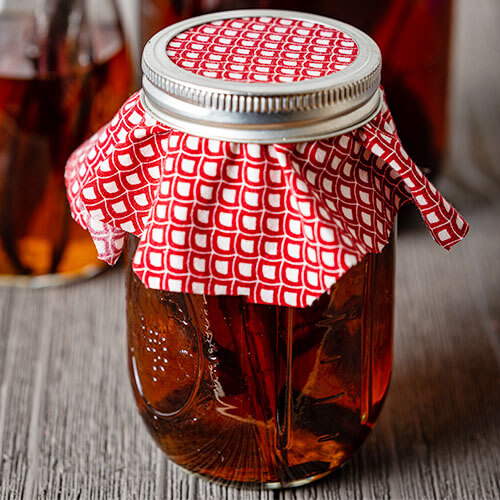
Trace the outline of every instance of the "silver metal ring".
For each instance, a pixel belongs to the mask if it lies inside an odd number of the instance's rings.
[[[174,128],[194,135],[236,142],[275,143],[307,141],[342,134],[359,127],[373,118],[380,110],[382,99],[380,89],[381,55],[376,43],[364,33],[350,25],[321,16],[289,11],[256,9],[224,12],[201,16],[177,23],[159,32],[147,43],[142,56],[143,80],[142,102],[146,110],[157,119]],[[314,22],[341,31],[353,39],[358,47],[358,56],[349,66],[331,75],[294,82],[278,83],[245,83],[210,78],[187,71],[170,60],[167,54],[167,45],[177,35],[196,26],[220,20],[246,17],[276,17]]]

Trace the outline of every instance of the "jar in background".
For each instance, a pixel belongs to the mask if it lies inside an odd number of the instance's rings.
[[[311,306],[299,308],[249,303],[245,297],[198,295],[147,289],[131,269],[138,239],[130,235],[127,240],[126,261],[128,348],[130,376],[137,405],[150,433],[169,459],[188,470],[220,482],[272,488],[298,486],[319,478],[344,464],[364,441],[377,420],[388,388],[392,364],[394,236],[380,254],[369,254]]]
[[[91,238],[72,219],[66,197],[64,181],[64,166],[71,151],[100,127],[110,120],[130,91],[132,80],[132,69],[119,18],[112,0],[74,2],[70,0],[47,0],[40,3],[6,1],[0,11],[0,283],[44,286],[92,275],[103,269]]]
[[[169,25],[186,18],[216,11],[243,8],[280,8],[300,11],[305,10],[310,13],[327,16],[353,25],[371,36],[380,47],[384,64],[382,83],[387,93],[388,102],[398,127],[398,132],[409,154],[428,176],[436,176],[442,167],[447,141],[448,86],[452,0],[387,0],[375,2],[368,0],[358,0],[329,2],[322,0],[311,0],[306,3],[296,0],[217,0],[209,2],[193,2],[185,0],[140,0],[140,11],[142,46],[158,31]]]

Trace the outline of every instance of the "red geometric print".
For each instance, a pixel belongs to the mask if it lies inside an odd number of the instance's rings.
[[[387,242],[397,210],[411,199],[419,209],[434,239],[447,250],[464,237],[468,229],[467,223],[443,198],[417,168],[402,148],[389,111],[385,105],[377,117],[362,128],[340,136],[314,142],[266,145],[232,143],[198,137],[170,129],[144,112],[137,92],[125,104],[112,121],[73,153],[67,164],[66,175],[67,189],[73,215],[78,222],[91,233],[101,258],[112,265],[121,254],[125,233],[133,233],[141,239],[133,263],[134,271],[148,288],[200,294],[247,295],[249,302],[304,307],[326,292],[351,267],[369,252],[380,252]]]
[[[210,78],[251,83],[276,82],[292,82],[316,78],[332,74],[349,66],[357,58],[358,48],[354,40],[344,33],[330,27],[307,21],[282,18],[261,17],[228,19],[200,25],[181,33],[171,40],[167,47],[167,54],[172,61],[185,70]]]

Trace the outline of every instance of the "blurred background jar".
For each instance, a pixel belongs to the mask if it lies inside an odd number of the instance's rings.
[[[65,194],[64,165],[72,150],[111,118],[131,90],[132,68],[119,17],[114,0],[7,0],[0,8],[0,283],[17,283],[39,286],[56,284],[69,279],[93,275],[103,269],[91,238],[72,220]]]
[[[374,38],[381,50],[384,63],[382,74],[382,83],[385,88],[390,108],[398,127],[398,132],[407,151],[424,173],[434,178],[439,171],[444,158],[447,138],[447,94],[452,0],[384,0],[376,2],[368,0],[335,1],[311,0],[306,3],[295,0],[140,0],[142,46],[155,33],[166,26],[188,17],[221,10],[245,8],[278,8],[319,14],[346,22],[359,28]]]

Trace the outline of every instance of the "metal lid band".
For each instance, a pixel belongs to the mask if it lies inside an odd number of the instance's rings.
[[[200,136],[236,142],[276,143],[309,141],[345,133],[361,126],[372,119],[379,111],[382,104],[382,95],[379,89],[381,65],[380,51],[374,41],[361,31],[349,25],[321,16],[288,11],[258,9],[233,11],[211,14],[190,19],[173,25],[156,34],[145,47],[142,60],[143,76],[142,102],[146,110],[156,118],[176,129]],[[358,46],[358,54],[353,63],[338,72],[322,77],[288,83],[245,83],[209,78],[184,70],[168,58],[166,47],[172,38],[195,26],[221,20],[246,17],[276,17],[309,21],[340,30],[352,38]]]

